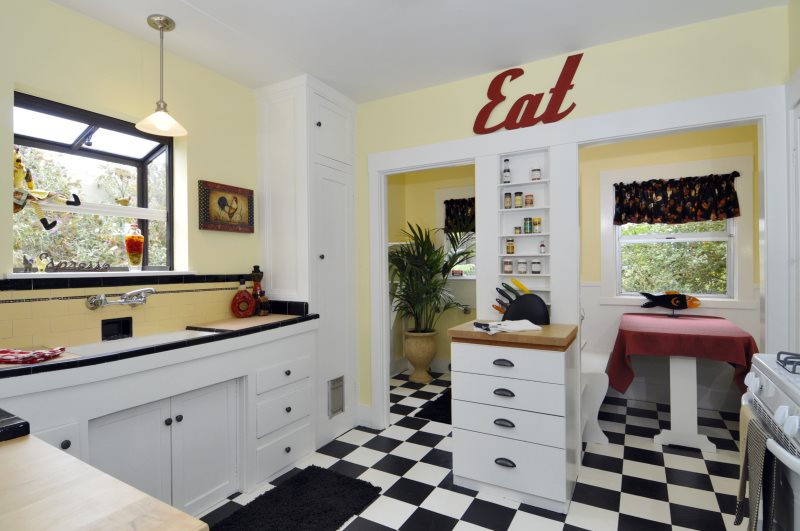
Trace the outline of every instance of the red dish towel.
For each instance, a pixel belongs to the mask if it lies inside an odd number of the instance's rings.
[[[0,349],[0,363],[13,364],[32,364],[48,360],[57,357],[65,351],[65,347],[57,347],[55,348],[31,351],[12,349]]]
[[[624,314],[621,319],[618,335],[607,366],[610,386],[623,394],[634,378],[631,356],[683,356],[709,359],[731,363],[734,367],[734,381],[743,394],[746,389],[744,378],[750,368],[752,355],[758,352],[758,347],[752,336],[726,319],[717,317],[685,315],[673,318],[665,314]]]

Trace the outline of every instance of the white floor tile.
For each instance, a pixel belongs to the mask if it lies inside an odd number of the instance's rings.
[[[593,531],[617,531],[618,523],[618,513],[611,511],[587,505],[573,501],[570,505],[565,523],[585,529]]]
[[[430,452],[430,448],[426,446],[416,444],[414,443],[404,442],[392,450],[391,454],[417,461],[421,460],[426,455]]]
[[[436,486],[449,474],[450,470],[448,469],[425,463],[418,462],[407,472],[403,476],[403,477]]]
[[[624,435],[625,429],[625,424],[614,422],[607,421],[603,420],[598,420],[599,424],[602,430],[617,433],[623,433]]]
[[[705,474],[709,474],[707,468],[703,459],[689,457],[675,454],[665,453],[664,458],[665,466],[668,468]]]
[[[505,507],[516,510],[520,507],[520,502],[506,498],[496,494],[484,490],[479,492],[476,498]]]
[[[353,444],[360,446],[371,440],[374,436],[373,434],[356,429],[352,429],[336,438],[337,440],[348,443]]]
[[[367,467],[370,467],[386,456],[386,453],[366,448],[360,447],[345,456],[344,460]]]
[[[627,407],[625,406],[613,404],[602,404],[599,409],[599,411],[604,412],[625,415],[627,411]]]
[[[552,520],[522,511],[518,511],[507,530],[512,531],[561,531],[563,528],[563,522]]]
[[[446,437],[440,441],[435,447],[436,448],[445,451],[452,452],[452,437]]]
[[[376,500],[361,513],[361,517],[394,529],[398,529],[411,515],[416,510],[415,506],[387,496],[381,496]]]
[[[488,528],[480,526],[464,521],[459,521],[454,528],[453,531],[489,531]]]
[[[586,447],[586,452],[611,457],[622,459],[624,454],[624,446],[615,444],[610,444],[588,443]]]
[[[441,386],[429,384],[420,389],[421,391],[439,394],[443,393],[447,388]]]
[[[703,426],[699,426],[697,431],[701,434],[717,438],[726,439],[731,439],[731,434],[727,429],[711,427]]]
[[[710,475],[710,479],[715,492],[725,494],[737,495],[739,489],[739,480],[731,478]]]
[[[740,460],[740,456],[739,452],[735,452],[727,450],[716,450],[718,451],[713,453],[709,452],[703,452],[702,454],[704,459],[711,461],[714,461],[739,465]]]
[[[381,433],[382,436],[392,438],[397,440],[404,441],[415,434],[416,430],[411,429],[395,425],[392,425]]]
[[[629,446],[635,448],[654,451],[661,451],[660,445],[656,445],[653,438],[648,438],[632,435],[625,435],[625,446]]]
[[[368,469],[360,475],[358,479],[361,479],[370,483],[375,486],[380,487],[382,493],[386,492],[399,478],[399,476],[373,469]]]
[[[392,394],[406,396],[408,396],[416,392],[416,389],[401,387],[390,390]]]
[[[657,411],[657,404],[653,402],[648,402],[636,400],[628,400],[626,406],[631,407],[653,411]]]
[[[714,492],[669,484],[671,485],[667,485],[669,502],[696,508],[704,509],[716,512],[720,511],[719,505]]]
[[[451,425],[438,422],[430,421],[424,426],[420,430],[420,431],[432,433],[440,435],[447,435],[453,430]]]
[[[393,425],[405,418],[405,416],[393,413],[390,413],[390,417],[389,421],[391,425]]]
[[[642,463],[637,461],[625,460],[623,463],[623,475],[665,483],[667,482],[665,467]]]
[[[246,505],[251,502],[259,496],[275,488],[272,484],[263,484],[255,489],[247,493],[241,495],[232,500],[243,505]]]
[[[336,458],[328,455],[315,452],[303,458],[296,463],[295,467],[304,469],[311,465],[315,465],[324,468],[328,468],[340,460]]]
[[[390,381],[390,387],[395,387],[402,386],[407,381],[391,378]]]
[[[578,478],[578,482],[604,488],[615,491],[621,491],[622,475],[620,474],[591,467],[585,466],[580,469]]]
[[[658,420],[644,417],[640,417],[633,415],[628,415],[626,418],[626,423],[629,425],[638,426],[647,428],[660,429],[660,426]]]
[[[670,507],[668,502],[648,498],[625,493],[622,492],[620,502],[620,512],[629,515],[668,524],[671,523]]]
[[[401,400],[398,404],[405,406],[413,407],[415,408],[419,408],[428,403],[428,401],[424,399],[411,397],[410,396]]]
[[[437,488],[422,502],[421,507],[439,513],[444,514],[453,518],[460,519],[473,501],[473,497],[440,488]]]

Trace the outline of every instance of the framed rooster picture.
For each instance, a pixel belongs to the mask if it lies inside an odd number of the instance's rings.
[[[205,230],[213,230],[246,233],[254,233],[254,199],[253,190],[206,181],[198,180],[199,190],[199,228]]]

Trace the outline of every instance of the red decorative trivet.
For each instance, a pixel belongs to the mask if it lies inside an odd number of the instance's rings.
[[[29,351],[14,349],[4,349],[0,348],[0,363],[17,364],[31,364],[49,360],[58,356],[65,351],[65,347],[55,347],[57,348]]]

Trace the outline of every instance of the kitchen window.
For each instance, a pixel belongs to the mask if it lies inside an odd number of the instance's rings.
[[[44,252],[54,260],[80,263],[108,263],[113,271],[126,271],[128,266],[123,237],[133,221],[137,223],[145,237],[143,270],[172,270],[172,231],[170,223],[172,200],[172,139],[139,132],[132,123],[20,93],[15,93],[14,112],[14,145],[32,176],[35,189],[48,191],[69,199],[75,194],[80,198],[80,205],[65,204],[61,201],[40,203],[41,213],[29,203],[13,216],[13,266],[15,272],[22,272]],[[54,223],[55,227],[47,231],[42,225]]]

